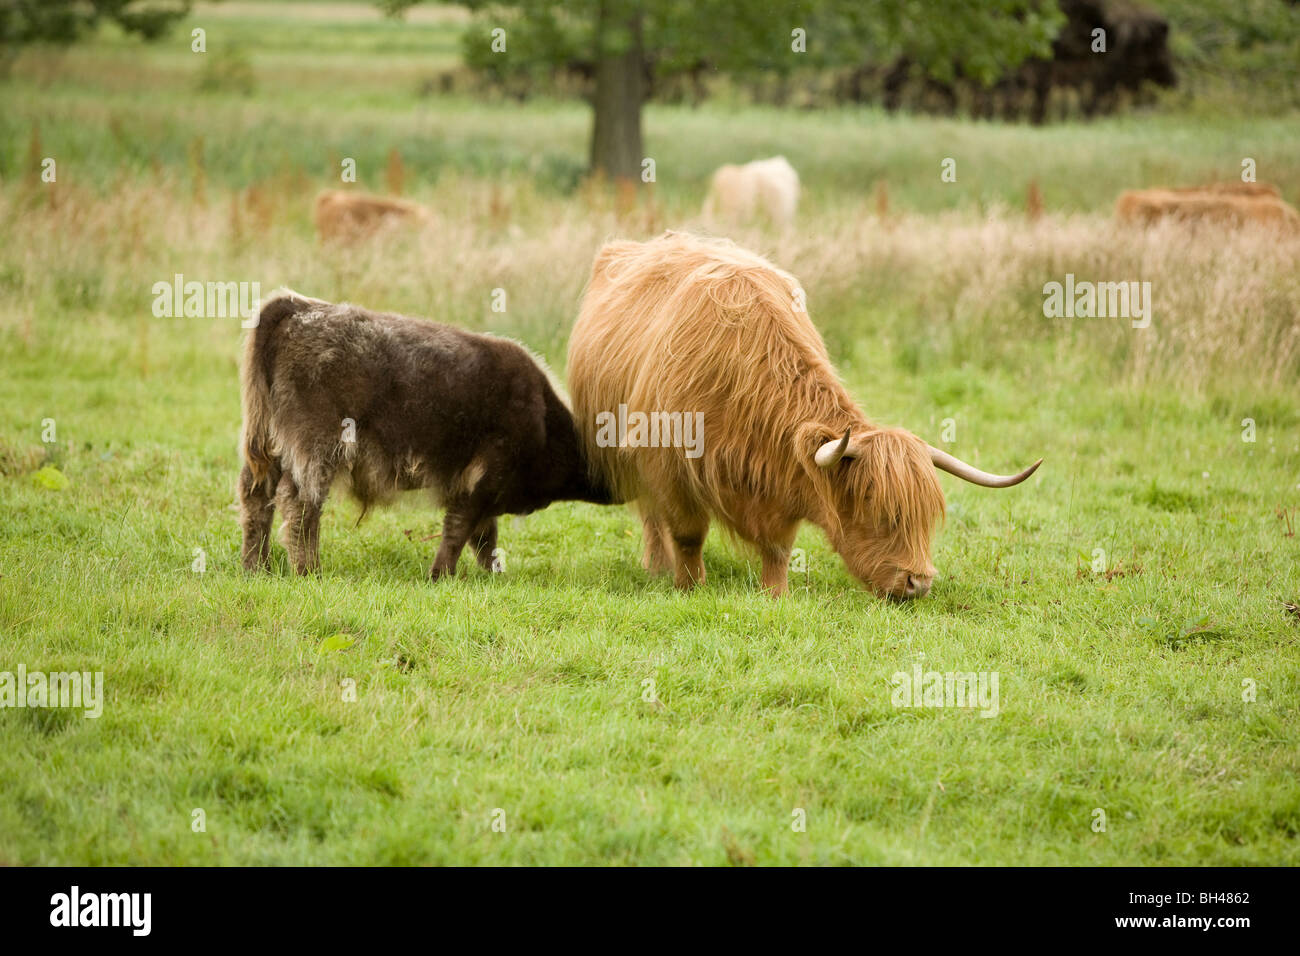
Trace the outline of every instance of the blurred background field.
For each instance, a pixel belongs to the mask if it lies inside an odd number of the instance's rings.
[[[1184,84],[1106,117],[1033,125],[845,106],[777,106],[728,81],[703,102],[650,103],[644,139],[658,176],[634,200],[586,179],[590,108],[557,88],[519,99],[465,75],[461,8],[422,5],[394,23],[363,2],[201,3],[165,40],[147,44],[110,26],[69,49],[26,48],[0,86],[0,666],[105,669],[109,702],[98,722],[53,712],[0,713],[0,862],[1296,863],[1300,815],[1297,630],[1300,452],[1300,239],[1211,227],[1120,228],[1110,214],[1123,188],[1237,179],[1245,156],[1293,202],[1300,198],[1300,113],[1274,86],[1297,73],[1290,39],[1244,46],[1222,39],[1234,5],[1165,3]],[[172,279],[259,282],[518,337],[562,372],[568,336],[593,253],[607,238],[716,227],[698,213],[716,166],[782,153],[799,172],[806,192],[793,230],[740,226],[726,233],[796,274],[843,376],[870,416],[936,440],[951,418],[954,453],[996,471],[1047,458],[1031,484],[1000,494],[944,480],[951,511],[935,547],[940,583],[916,606],[884,606],[856,586],[815,528],[799,535],[809,566],[781,605],[756,594],[757,562],[714,534],[706,546],[709,586],[689,597],[639,571],[638,523],[626,510],[562,505],[502,528],[509,573],[427,584],[437,513],[415,500],[356,522],[354,505],[333,499],[324,518],[321,579],[244,578],[232,502],[237,465],[239,321],[154,317],[152,284]],[[310,203],[355,158],[360,188],[416,199],[434,212],[431,224],[339,249],[314,238]],[[918,661],[940,670],[1001,670],[1002,716],[890,708],[889,675]],[[1152,282],[1153,323],[1044,317],[1043,283],[1078,279]],[[511,839],[487,830],[493,807],[509,807]],[[808,833],[789,830],[795,806],[811,807]],[[208,808],[209,834],[191,833],[191,808]],[[1042,192],[1044,216],[1026,216],[1030,182]],[[662,708],[640,700],[648,677],[659,681]],[[342,679],[358,680],[360,703],[339,702]],[[189,52],[192,27],[207,29],[207,54]],[[57,158],[57,183],[39,180],[40,158]],[[1110,833],[1090,829],[1094,808],[1108,808]],[[943,158],[957,159],[957,182],[940,182]],[[510,295],[506,313],[491,311],[494,288]],[[36,476],[55,466],[65,488]]]
[[[149,175],[158,168],[192,175],[196,159],[213,184],[244,187],[286,169],[336,183],[339,156],[356,158],[364,186],[381,190],[389,151],[398,150],[416,192],[451,174],[521,177],[548,194],[566,195],[578,187],[588,164],[589,107],[575,99],[536,96],[522,103],[491,87],[441,94],[439,78],[456,69],[468,14],[455,7],[415,6],[404,21],[388,20],[367,3],[201,3],[164,41],[149,44],[106,23],[89,45],[24,50],[13,64],[0,120],[0,176],[14,180],[26,166],[35,125],[44,152],[69,158],[65,181],[102,189],[122,174]],[[721,78],[716,95],[694,106],[649,104],[646,151],[658,164],[656,196],[679,212],[699,207],[710,172],[722,163],[780,152],[801,172],[812,214],[885,181],[899,207],[923,212],[1023,205],[1027,182],[1037,179],[1049,210],[1107,212],[1119,190],[1150,184],[1236,179],[1245,129],[1262,175],[1289,196],[1300,195],[1300,164],[1294,152],[1294,104],[1233,82],[1237,76],[1219,67],[1219,82],[1194,99],[1185,88],[1192,80],[1181,61],[1183,88],[1168,92],[1168,110],[1134,110],[1093,123],[1070,123],[1046,127],[887,115],[877,107],[804,110],[743,102],[738,80]],[[961,157],[958,188],[936,189],[940,159]],[[190,53],[189,29],[207,30],[208,53]],[[1269,74],[1288,75],[1285,58]]]

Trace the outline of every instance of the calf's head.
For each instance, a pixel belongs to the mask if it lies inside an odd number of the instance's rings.
[[[812,465],[826,480],[824,495],[832,512],[825,523],[834,546],[854,575],[880,596],[900,600],[922,597],[929,591],[936,572],[932,562],[932,537],[945,512],[945,500],[935,472],[937,468],[984,487],[1009,487],[1026,479],[1040,466],[1041,460],[1016,475],[1002,476],[985,473],[928,444],[907,431],[895,429],[871,429],[825,441],[814,452]]]

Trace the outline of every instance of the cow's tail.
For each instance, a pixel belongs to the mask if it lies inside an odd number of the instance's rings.
[[[241,393],[243,420],[240,445],[243,458],[256,484],[269,481],[277,452],[274,446],[273,414],[271,400],[271,374],[274,364],[274,340],[276,328],[283,320],[300,311],[322,303],[286,290],[279,290],[261,307],[256,323],[246,339],[241,365]]]

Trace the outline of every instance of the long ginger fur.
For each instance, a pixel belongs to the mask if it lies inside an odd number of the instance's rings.
[[[806,311],[797,279],[763,259],[729,242],[670,232],[651,242],[613,241],[598,252],[569,349],[569,380],[576,418],[589,460],[622,499],[639,501],[643,513],[701,512],[719,519],[727,530],[756,545],[763,556],[787,551],[799,521],[809,520],[824,528],[852,571],[881,592],[892,592],[909,572],[931,575],[930,550],[934,531],[944,512],[944,499],[925,443],[905,430],[881,428],[866,418],[843,386]],[[703,453],[692,460],[679,448],[601,448],[595,418],[602,411],[615,412],[622,403],[630,412],[703,412]],[[813,463],[818,446],[852,431],[851,457],[826,470]]]

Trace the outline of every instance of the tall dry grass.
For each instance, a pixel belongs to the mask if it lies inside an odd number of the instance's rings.
[[[1118,226],[1105,217],[1045,215],[1033,222],[1004,208],[981,218],[968,214],[878,216],[873,198],[855,203],[805,208],[792,231],[741,229],[731,236],[801,277],[813,318],[842,362],[873,349],[911,350],[916,360],[964,364],[1053,359],[1083,361],[1092,373],[1123,381],[1163,380],[1191,389],[1226,379],[1290,388],[1300,375],[1300,242],[1264,231],[1164,225],[1146,231]],[[0,326],[30,344],[93,324],[110,340],[137,335],[153,322],[151,285],[179,273],[200,281],[257,281],[266,292],[282,284],[325,298],[344,299],[518,337],[555,361],[562,353],[594,251],[612,236],[648,238],[666,227],[710,231],[692,209],[646,201],[634,206],[607,190],[585,189],[566,199],[539,192],[527,182],[445,176],[434,186],[409,192],[435,212],[431,224],[345,247],[323,247],[312,234],[309,209],[319,183],[286,173],[235,192],[206,188],[199,199],[192,180],[163,173],[151,182],[125,176],[102,194],[64,185],[14,184],[0,191]],[[1134,329],[1126,319],[1054,319],[1043,316],[1043,285],[1071,274],[1090,281],[1149,281],[1154,315],[1149,329]],[[234,355],[240,330],[229,320],[175,320],[168,339]],[[506,290],[506,312],[491,310],[496,289]]]

